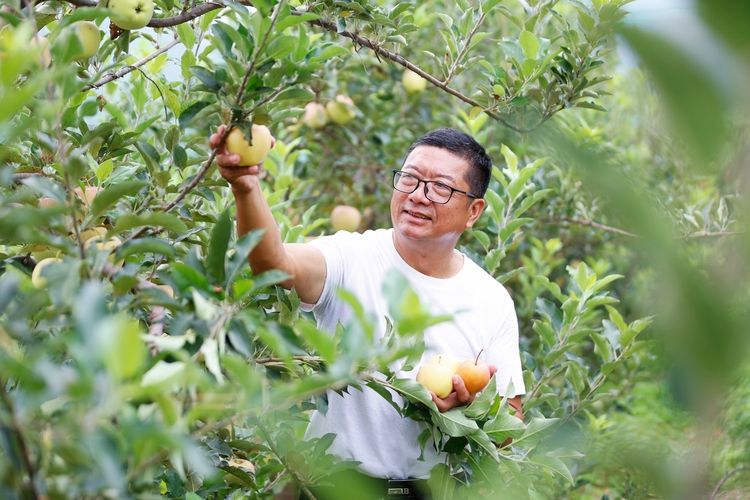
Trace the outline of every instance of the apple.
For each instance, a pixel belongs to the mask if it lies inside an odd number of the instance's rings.
[[[53,198],[49,197],[44,197],[40,199],[39,206],[41,208],[50,208],[58,205],[58,201]]]
[[[62,259],[51,257],[43,259],[37,263],[32,272],[31,280],[32,284],[35,288],[40,289],[46,287],[47,282],[47,278],[42,275],[42,270],[47,266],[53,263],[62,262]]]
[[[325,108],[329,117],[336,123],[340,125],[345,125],[351,121],[356,115],[354,102],[347,96],[340,94],[335,97],[337,99],[327,102]]]
[[[361,221],[361,215],[359,210],[354,207],[346,205],[338,205],[331,211],[331,226],[336,231],[342,230],[350,232],[356,231]]]
[[[81,238],[84,243],[92,239],[96,238],[101,240],[105,237],[108,231],[106,227],[101,226],[90,229],[81,232]]]
[[[435,363],[448,365],[453,371],[455,373],[461,363],[461,360],[455,356],[451,354],[444,353],[433,356],[429,361],[429,363]]]
[[[48,38],[44,37],[46,36],[36,35],[30,40],[30,46],[35,49],[40,53],[38,61],[40,61],[43,67],[49,67],[52,61]]]
[[[82,46],[82,52],[74,57],[73,58],[74,61],[78,60],[87,59],[95,55],[98,51],[101,40],[101,35],[98,27],[95,23],[88,21],[79,21],[71,24],[71,28],[75,29]]]
[[[425,90],[427,85],[427,80],[411,70],[407,69],[404,73],[402,77],[402,84],[408,93],[417,93],[421,92]]]
[[[152,19],[154,7],[153,0],[109,0],[107,6],[112,12],[111,20],[117,26],[125,30],[133,30],[145,27]]]
[[[325,108],[322,104],[315,102],[310,102],[305,107],[304,123],[310,127],[316,129],[322,128],[328,122],[328,115]]]
[[[459,366],[456,372],[462,379],[468,391],[473,394],[478,392],[488,385],[491,376],[489,366],[483,362],[479,360],[479,354],[477,358],[463,361]]]
[[[234,154],[239,154],[241,157],[240,166],[248,166],[260,164],[265,160],[272,145],[272,136],[267,126],[252,124],[252,145],[246,140],[242,131],[238,128],[234,127],[227,136],[225,142],[228,152]]]
[[[441,399],[447,397],[453,390],[453,376],[455,372],[449,364],[437,363],[428,363],[421,366],[417,374],[416,381],[437,395]]]
[[[83,190],[79,187],[74,188],[74,192],[87,206],[91,206],[95,197],[100,190],[100,188],[93,186],[88,186]]]

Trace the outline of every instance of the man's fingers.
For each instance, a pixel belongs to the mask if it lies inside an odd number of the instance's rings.
[[[217,164],[221,167],[237,167],[241,159],[240,155],[236,154],[218,154],[216,157]]]
[[[488,366],[490,373],[490,377],[495,376],[493,375],[497,372],[498,368],[497,366],[489,364]]]
[[[461,404],[465,404],[471,401],[471,395],[466,387],[464,382],[462,378],[458,375],[453,375],[453,385],[455,393],[457,399]]]

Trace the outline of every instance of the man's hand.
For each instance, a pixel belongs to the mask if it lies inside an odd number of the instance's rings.
[[[209,139],[209,144],[212,149],[219,147],[216,157],[216,160],[220,173],[224,179],[228,181],[235,193],[247,193],[258,187],[258,175],[262,168],[262,164],[239,167],[240,155],[229,153],[224,143],[220,143],[221,137],[226,129],[226,125],[220,125],[216,133],[212,134]],[[275,144],[275,138],[271,139],[271,149]]]
[[[476,399],[476,394],[470,394],[463,381],[459,375],[453,375],[453,385],[454,391],[449,394],[446,398],[442,399],[437,396],[434,392],[430,391],[433,401],[440,412],[444,412],[453,408],[468,405]],[[491,378],[496,373],[497,369],[496,365],[488,365]]]

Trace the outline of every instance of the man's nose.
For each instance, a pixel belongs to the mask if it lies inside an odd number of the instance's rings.
[[[422,180],[418,180],[418,183],[417,187],[411,194],[412,197],[416,196],[420,198],[417,200],[424,204],[431,203],[431,201],[428,197],[428,185],[426,181]],[[420,183],[425,185],[420,190]]]

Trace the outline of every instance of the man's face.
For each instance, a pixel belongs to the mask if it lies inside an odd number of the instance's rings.
[[[391,215],[394,228],[400,236],[410,239],[435,239],[455,242],[465,229],[471,227],[484,209],[484,200],[468,198],[465,194],[454,192],[446,204],[434,203],[425,197],[424,184],[420,183],[417,189],[411,193],[404,193],[394,189],[391,201]],[[466,179],[470,166],[467,161],[442,148],[430,146],[418,146],[407,157],[402,170],[424,180],[440,182],[448,186],[467,192],[471,191]]]

